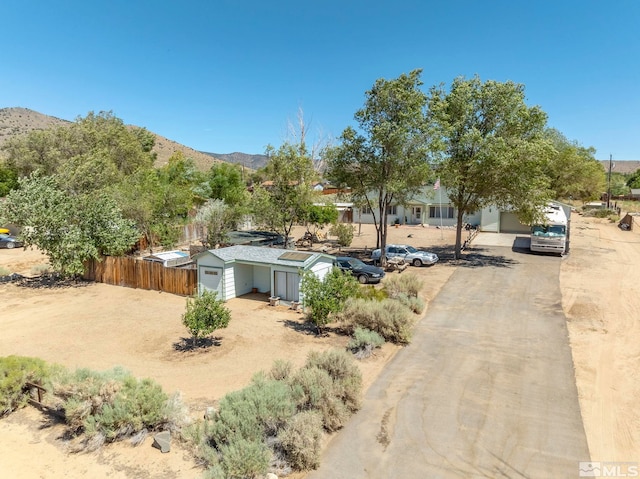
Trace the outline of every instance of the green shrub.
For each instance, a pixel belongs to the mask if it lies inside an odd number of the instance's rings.
[[[221,465],[226,475],[226,479],[238,479],[253,478],[267,473],[271,457],[271,450],[260,440],[249,440],[242,438],[235,438],[231,443],[223,445],[220,449],[222,456]]]
[[[25,384],[29,382],[45,385],[48,380],[51,373],[51,367],[41,359],[28,357],[16,356],[10,356],[6,357],[0,357],[0,417],[26,405],[28,398],[28,394],[24,392]]]
[[[307,271],[303,272],[301,289],[304,299],[305,306],[310,308],[307,314],[308,318],[315,324],[320,334],[322,326],[328,323],[332,320],[331,315],[339,312],[348,298],[355,297],[358,293],[360,287],[356,279],[349,274],[343,272],[337,268],[333,268],[321,281],[312,271]]]
[[[320,463],[320,455],[323,430],[322,419],[320,415],[314,411],[303,411],[292,417],[279,435],[280,444],[284,452],[288,462],[295,470],[302,471],[316,469]]]
[[[350,224],[342,223],[338,223],[331,226],[329,233],[333,236],[337,236],[339,245],[345,247],[350,246],[353,240],[354,232],[354,227]]]
[[[388,297],[395,299],[401,294],[405,294],[410,297],[418,297],[418,295],[423,286],[423,282],[419,277],[414,274],[405,274],[401,275],[388,276],[384,283],[384,288],[388,295]]]
[[[5,276],[7,276],[11,274],[11,271],[8,269],[2,266],[0,266],[0,277]]]
[[[378,333],[387,341],[399,344],[408,344],[411,339],[414,320],[413,315],[409,309],[398,301],[389,299],[379,302],[360,299],[352,299],[347,301],[339,318],[346,323],[347,327],[353,330],[358,326],[369,329]]]
[[[380,348],[385,342],[384,338],[378,333],[362,327],[356,327],[350,340],[347,346],[358,358],[365,358],[370,356],[374,348]]]

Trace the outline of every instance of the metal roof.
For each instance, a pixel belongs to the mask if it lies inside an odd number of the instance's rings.
[[[307,268],[322,258],[333,260],[333,256],[318,252],[299,252],[278,248],[265,247],[242,245],[237,245],[223,248],[208,250],[195,256],[196,259],[207,253],[215,256],[226,262],[241,262],[267,264],[273,264],[285,266]],[[296,254],[295,257],[300,259],[289,259],[292,253],[296,253],[307,256],[304,260]]]

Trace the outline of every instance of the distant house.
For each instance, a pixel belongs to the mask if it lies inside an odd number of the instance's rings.
[[[216,291],[219,297],[225,301],[252,292],[268,293],[285,301],[301,301],[300,284],[303,271],[311,271],[321,279],[333,268],[333,256],[315,252],[304,252],[275,248],[237,245],[224,248],[208,250],[194,256],[198,272],[198,291],[200,295],[205,290]]]
[[[435,227],[452,227],[456,225],[457,219],[457,210],[452,204],[444,187],[436,189],[432,186],[424,186],[420,192],[409,200],[406,205],[392,204],[387,207],[387,218],[388,224],[401,223],[399,224],[430,226]],[[488,206],[472,214],[465,215],[463,219],[464,222],[478,227],[480,231],[510,233],[530,233],[530,226],[521,223],[516,213],[511,210],[498,208],[494,206]],[[353,221],[371,224],[375,215],[380,213],[376,210],[372,211],[367,207],[358,208],[353,206]],[[569,205],[563,205],[568,218],[570,214]]]
[[[631,198],[635,200],[640,200],[640,189],[637,189],[631,188]]]

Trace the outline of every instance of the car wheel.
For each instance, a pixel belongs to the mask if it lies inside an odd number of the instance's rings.
[[[6,243],[6,248],[9,249],[13,249],[15,246],[14,242],[10,241]]]
[[[414,259],[412,264],[414,264],[412,265],[418,267],[422,266],[422,264],[421,260],[416,258],[417,259]]]
[[[368,278],[366,275],[362,274],[357,277],[359,278],[357,278],[360,284],[367,284],[368,282]]]

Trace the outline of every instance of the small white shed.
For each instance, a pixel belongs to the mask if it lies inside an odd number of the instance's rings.
[[[237,245],[224,248],[208,250],[198,254],[194,258],[197,264],[198,278],[198,293],[207,290],[216,291],[219,297],[225,301],[252,292],[253,290],[279,297],[282,301],[301,301],[300,284],[303,271],[310,270],[322,279],[333,267],[334,257],[322,253],[297,251],[275,248]]]

